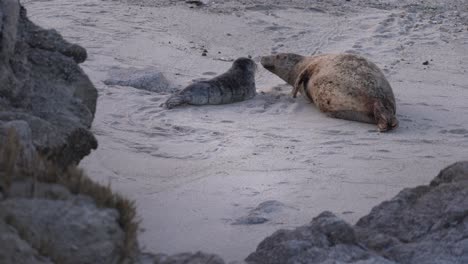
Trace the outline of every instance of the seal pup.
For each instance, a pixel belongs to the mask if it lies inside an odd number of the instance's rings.
[[[212,105],[234,103],[252,98],[256,95],[255,78],[256,64],[252,59],[241,57],[234,61],[230,69],[226,72],[209,80],[198,82],[191,84],[178,93],[170,97],[163,105],[169,109],[185,104],[196,105]]]
[[[333,117],[349,120],[376,124],[381,132],[394,129],[399,125],[395,115],[396,109],[394,94],[391,87],[384,75],[375,64],[358,55],[350,54],[326,54],[314,56],[303,56],[291,53],[281,53],[274,55],[261,57],[261,63],[265,69],[273,73],[294,87],[291,95],[295,98],[299,92],[318,107],[320,111],[324,112]]]

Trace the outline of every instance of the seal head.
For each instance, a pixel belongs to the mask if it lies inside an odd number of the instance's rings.
[[[256,70],[256,63],[251,59],[243,57],[242,57],[240,58],[239,58],[234,61],[232,66],[231,69],[236,69],[247,72],[248,73],[254,73]]]
[[[267,56],[263,56],[261,59],[261,63],[264,68],[278,76],[289,84],[294,85],[294,81],[295,77],[291,76],[291,70],[294,69],[297,64],[306,57],[296,54],[292,53],[279,53],[279,54]]]

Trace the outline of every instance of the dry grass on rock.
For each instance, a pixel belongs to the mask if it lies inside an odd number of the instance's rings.
[[[80,169],[74,166],[63,169],[37,154],[34,156],[32,161],[26,162],[19,160],[21,157],[22,146],[14,129],[9,129],[7,136],[0,145],[0,190],[7,199],[9,187],[13,181],[28,178],[32,178],[36,182],[48,183],[61,185],[65,187],[72,193],[76,195],[85,195],[91,197],[99,208],[115,208],[119,213],[119,224],[125,233],[124,247],[121,252],[121,258],[122,262],[132,258],[137,250],[137,236],[138,224],[134,202],[127,199],[118,194],[112,192],[110,186],[103,186],[94,182]],[[23,164],[30,164],[30,168],[25,168]],[[31,190],[31,197],[34,197],[34,190]]]

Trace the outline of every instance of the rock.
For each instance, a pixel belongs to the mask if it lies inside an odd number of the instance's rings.
[[[14,181],[9,188],[9,193],[8,191],[9,198],[31,198],[31,197],[43,199],[58,200],[64,200],[71,199],[72,195],[68,189],[63,186],[59,184],[49,184],[41,182],[35,182],[29,178],[19,181]]]
[[[250,215],[249,213],[249,215],[241,217],[235,220],[232,224],[235,225],[249,225],[262,224],[269,221],[269,219],[264,217],[255,215]]]
[[[49,259],[42,256],[33,248],[29,244],[23,240],[15,229],[9,225],[4,222],[3,219],[0,219],[0,259],[1,263],[26,263],[49,264],[53,264]]]
[[[259,244],[256,251],[247,257],[247,263],[310,263],[410,263],[433,264],[445,263],[456,264],[468,263],[468,162],[458,162],[442,170],[430,185],[416,187],[402,190],[396,197],[377,206],[366,216],[360,219],[355,226],[351,226],[329,212],[325,212],[314,218],[310,224],[291,230],[279,230]]]
[[[186,0],[185,2],[188,4],[192,4],[198,6],[206,5],[209,2],[206,0]]]
[[[355,225],[361,229],[360,234],[364,243],[381,254],[400,263],[468,263],[468,162],[458,162],[442,170],[429,186],[421,186],[401,191],[396,197],[373,208],[370,214],[362,218]],[[388,242],[385,247],[375,246],[381,244],[380,238],[375,238],[375,233],[383,234]]]
[[[0,88],[0,123],[21,120],[26,122],[30,128],[35,148],[43,155],[64,167],[72,164],[76,164],[93,149],[97,148],[97,142],[95,138],[89,131],[95,112],[97,96],[97,91],[89,79],[76,63],[86,60],[86,51],[82,47],[67,42],[54,30],[45,30],[32,23],[26,16],[26,10],[20,6],[17,0],[1,0],[0,5],[1,27],[0,36],[0,80],[2,84]]]
[[[467,180],[468,180],[468,162],[458,162],[449,166],[444,169],[431,181],[430,186],[434,187],[445,183],[463,182]]]
[[[248,225],[261,224],[269,221],[273,214],[281,212],[285,208],[291,208],[286,206],[282,203],[278,201],[273,200],[269,200],[261,203],[255,208],[249,211],[248,215],[238,218],[231,224],[236,225]]]
[[[0,217],[20,233],[22,238],[35,248],[39,250],[42,256],[47,256],[56,263],[87,263],[91,264],[98,263],[119,263],[120,251],[123,246],[124,234],[118,223],[119,213],[114,209],[97,208],[91,200],[78,197],[72,200],[65,201],[40,199],[9,199],[0,203]]]
[[[294,230],[280,230],[264,240],[259,244],[256,251],[247,257],[246,262],[251,263],[286,264],[291,263],[373,263],[389,264],[394,263],[364,248],[358,244],[352,227],[329,212],[323,212],[308,225],[297,228]]]
[[[8,122],[0,122],[0,144],[6,146],[13,143],[7,141],[13,140],[17,140],[18,145],[21,150],[16,153],[17,156],[11,158],[16,160],[16,169],[27,168],[31,167],[33,162],[36,158],[37,152],[35,147],[33,143],[32,132],[29,125],[26,121],[20,120],[15,120]],[[8,164],[1,164],[5,167]],[[10,155],[14,155],[14,153],[8,153]],[[14,135],[10,134],[14,132]],[[0,155],[8,154],[6,153]]]
[[[169,92],[171,88],[169,83],[165,76],[160,72],[153,68],[139,69],[135,68],[123,69],[117,68],[109,72],[109,78],[104,81],[104,84],[109,85],[113,85],[128,86],[140,89],[156,92]]]

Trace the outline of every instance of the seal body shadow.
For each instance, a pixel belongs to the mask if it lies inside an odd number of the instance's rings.
[[[290,53],[283,53],[275,55],[262,57],[261,63],[268,70],[281,78],[294,87],[292,93],[294,98],[299,92],[318,107],[322,111],[332,117],[361,122],[377,124],[379,131],[385,131],[393,129],[399,125],[395,115],[396,111],[395,99],[391,86],[379,68],[373,63],[360,56],[352,54],[327,54],[308,57]]]
[[[164,104],[169,109],[185,104],[196,105],[211,105],[226,104],[243,101],[252,98],[256,95],[255,78],[256,65],[254,61],[248,58],[239,58],[233,62],[232,67],[226,72],[210,80],[197,82],[188,86],[178,93],[170,97]]]

